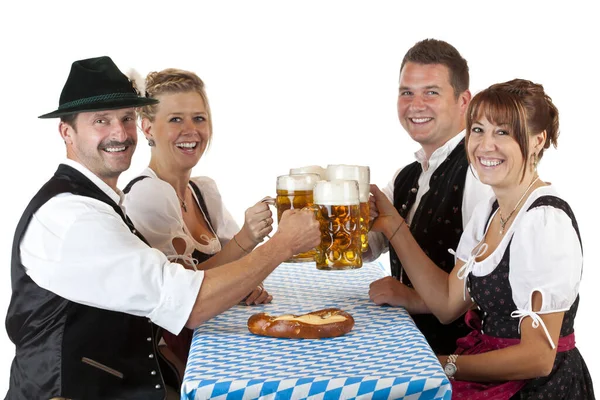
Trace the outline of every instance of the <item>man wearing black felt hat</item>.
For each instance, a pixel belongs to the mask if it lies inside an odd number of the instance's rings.
[[[169,262],[163,253],[150,247],[129,220],[122,205],[123,195],[116,185],[119,175],[129,167],[137,140],[135,108],[158,102],[139,95],[127,77],[123,75],[108,56],[75,61],[60,97],[58,109],[39,118],[60,117],[59,132],[66,145],[67,157],[50,179],[31,200],[17,226],[13,243],[11,264],[12,296],[6,319],[7,332],[16,347],[7,399],[178,399],[181,370],[168,362],[157,346],[163,328],[177,335],[184,326],[193,328],[237,303],[272,272],[279,264],[293,255],[314,248],[320,241],[318,224],[311,211],[294,211],[284,214],[277,231],[269,241],[238,261],[206,271],[187,270],[179,264]]]

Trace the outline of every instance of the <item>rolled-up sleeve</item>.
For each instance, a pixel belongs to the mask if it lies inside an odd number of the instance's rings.
[[[35,213],[20,245],[22,263],[31,279],[41,287],[74,302],[90,306],[149,318],[158,325],[176,334],[185,326],[197,298],[204,276],[204,272],[187,270],[178,264],[169,262],[162,252],[148,246],[131,232],[119,215],[105,203],[86,197],[64,194],[51,199]]]

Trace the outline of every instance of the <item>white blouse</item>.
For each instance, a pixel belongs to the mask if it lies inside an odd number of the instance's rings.
[[[554,349],[552,341],[543,322],[537,314],[544,314],[568,311],[576,299],[582,274],[583,258],[581,246],[576,232],[568,215],[563,211],[551,206],[541,206],[527,211],[531,204],[541,196],[549,195],[560,197],[553,186],[544,186],[534,190],[528,197],[496,249],[479,263],[476,259],[487,252],[487,245],[482,242],[489,227],[490,215],[495,197],[478,205],[461,238],[455,256],[466,263],[458,273],[459,279],[464,279],[466,284],[466,276],[470,273],[479,277],[490,274],[499,264],[510,243],[510,257],[509,280],[512,290],[513,300],[518,309],[510,315],[521,320],[528,315],[533,319],[532,325],[537,328],[541,323]],[[532,311],[532,294],[537,291],[542,294],[542,307],[537,313]]]
[[[135,226],[149,242],[151,246],[163,252],[168,258],[172,260],[180,257],[173,245],[173,238],[182,238],[187,245],[183,256],[191,256],[194,250],[207,254],[216,254],[239,231],[239,227],[223,203],[215,181],[207,177],[195,177],[191,179],[200,189],[209,215],[203,216],[213,224],[208,224],[213,233],[214,238],[202,237],[204,243],[195,240],[184,222],[179,200],[173,187],[167,182],[160,179],[152,169],[146,168],[140,175],[148,178],[137,181],[126,195],[123,203],[128,215]],[[197,203],[196,192],[189,186]]]

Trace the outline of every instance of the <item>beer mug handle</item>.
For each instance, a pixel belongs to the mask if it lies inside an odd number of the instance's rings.
[[[315,218],[318,218],[318,212],[320,211],[320,207],[318,205],[312,204],[313,205],[303,207],[302,210],[308,210],[313,212],[315,216]]]
[[[276,199],[272,197],[268,196],[266,196],[259,202],[265,203],[269,205],[274,206],[276,209]]]
[[[260,202],[264,203],[270,206],[273,206],[276,210],[277,206],[276,203],[276,199],[272,197],[268,196],[265,196]],[[266,236],[270,239],[271,239],[271,236],[269,235]]]

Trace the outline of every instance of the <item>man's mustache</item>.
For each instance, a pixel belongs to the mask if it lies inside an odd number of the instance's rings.
[[[134,146],[136,145],[136,143],[132,138],[128,138],[128,139],[122,142],[112,140],[107,142],[101,143],[99,147],[99,149],[104,150],[107,148],[113,147]]]

